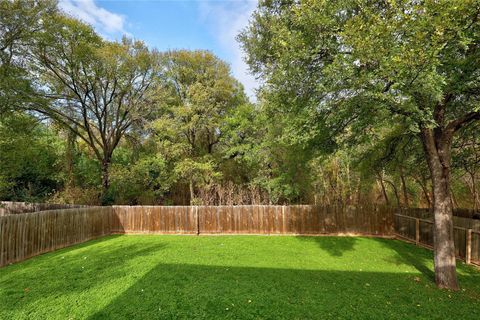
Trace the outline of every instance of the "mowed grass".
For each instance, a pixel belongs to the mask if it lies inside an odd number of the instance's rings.
[[[476,269],[459,263],[458,273],[462,289],[458,292],[436,290],[433,282],[432,253],[409,244],[393,240],[353,237],[233,236],[111,236],[47,254],[0,269],[0,319],[292,319],[480,319],[480,272]]]

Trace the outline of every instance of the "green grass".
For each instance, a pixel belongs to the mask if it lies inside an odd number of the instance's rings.
[[[432,252],[399,241],[356,237],[221,236],[111,236],[44,255],[0,269],[0,319],[193,319],[382,319],[386,318],[397,319],[480,319],[480,272],[476,269],[459,263],[458,273],[462,289],[458,292],[436,290],[432,279]]]

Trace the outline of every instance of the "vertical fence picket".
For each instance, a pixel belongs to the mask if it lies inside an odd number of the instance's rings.
[[[468,229],[467,231],[466,238],[466,263],[469,264],[471,263],[472,243],[472,229]]]

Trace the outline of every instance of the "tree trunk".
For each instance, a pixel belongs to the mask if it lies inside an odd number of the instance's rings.
[[[385,200],[385,203],[388,207],[390,204],[389,199],[387,194],[383,178],[381,174],[379,173],[377,173],[378,179],[378,181],[381,187],[381,190]]]
[[[476,184],[475,172],[466,171],[469,173],[472,185],[471,184],[471,188],[469,185],[469,188],[472,194],[473,202],[473,208],[475,212],[479,207],[479,200],[477,195]],[[467,184],[468,186],[468,183]]]
[[[110,185],[109,175],[110,159],[106,159],[102,160],[102,165],[101,169],[102,173],[102,205],[105,205],[110,204],[110,200],[108,198],[108,193]]]
[[[359,178],[357,188],[357,205],[360,205],[361,203],[362,198],[361,197],[361,191],[362,193],[361,186],[361,178]]]
[[[459,208],[458,202],[453,191],[453,190],[449,184],[450,192],[450,196],[452,204],[452,210],[458,208]]]
[[[427,202],[428,208],[431,208],[431,201],[430,196],[427,190],[425,183],[420,180],[420,178],[414,178],[420,186],[423,192],[425,199]]]
[[[406,180],[403,172],[403,168],[401,166],[400,168],[400,176],[402,185],[402,189],[404,201],[404,206],[408,208],[409,206],[408,193],[407,189]]]
[[[435,277],[437,287],[446,289],[459,290],[456,272],[456,264],[454,243],[453,222],[453,215],[452,204],[450,194],[450,169],[451,155],[450,151],[451,143],[451,137],[442,132],[434,132],[434,130],[426,128],[422,130],[422,140],[432,179],[434,220],[434,255]]]
[[[434,230],[435,275],[437,287],[458,290],[458,285],[456,273],[456,266],[453,227],[453,212],[449,189],[449,176],[448,169],[434,169],[432,173],[433,189],[434,225]]]
[[[395,197],[397,202],[397,206],[400,207],[401,207],[401,202],[397,187],[396,186],[393,182],[389,180],[386,180],[384,181],[391,185],[394,192]]]
[[[191,178],[189,182],[190,199],[190,205],[194,205],[193,204],[195,197],[193,181]]]
[[[66,154],[66,158],[67,186],[70,187],[74,187],[74,163],[75,145],[76,135],[74,131],[70,130],[68,130],[67,135]]]

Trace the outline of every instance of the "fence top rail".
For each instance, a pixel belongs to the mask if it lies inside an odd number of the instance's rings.
[[[407,218],[413,220],[418,220],[421,222],[427,223],[429,224],[433,224],[433,221],[422,218],[418,218],[410,216],[399,214],[395,214],[395,216],[398,216],[403,218]],[[457,226],[453,226],[454,229],[466,231],[471,230],[476,233],[480,234],[480,230],[478,230],[462,227]]]
[[[221,208],[242,207],[289,207],[296,206],[309,207],[313,207],[313,205],[113,205],[110,207],[117,208],[206,208],[204,207],[213,208]]]
[[[19,214],[9,214],[1,215],[0,218],[8,218],[15,217],[18,219],[22,219],[20,218],[25,217],[37,215],[43,215],[55,213],[62,214],[66,214],[78,212],[96,212],[96,210],[101,209],[107,209],[112,207],[104,206],[90,206],[88,207],[69,208],[63,209],[56,209],[46,210],[31,212],[27,212]]]
[[[119,208],[166,208],[185,207],[189,207],[193,208],[197,207],[200,208],[204,207],[215,208],[246,207],[305,207],[328,208],[354,208],[377,209],[387,209],[396,210],[396,207],[392,207],[375,205],[327,205],[303,204],[279,205],[271,204],[273,205],[265,204],[248,204],[244,205],[113,205],[110,207]]]
[[[412,216],[405,215],[396,213],[395,216],[399,216],[400,217],[409,219],[414,220],[420,220],[418,221],[423,222],[433,224],[433,222],[434,221],[423,218],[419,218]]]

